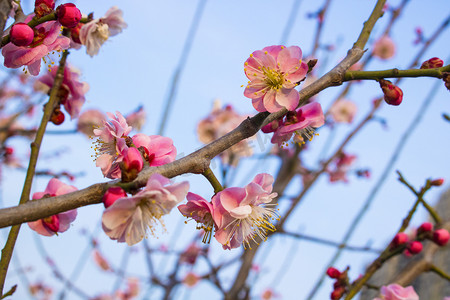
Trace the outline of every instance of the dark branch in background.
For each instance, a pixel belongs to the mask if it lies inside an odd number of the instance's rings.
[[[3,32],[5,27],[6,22],[8,17],[9,12],[11,11],[12,5],[10,0],[0,0],[0,32]]]

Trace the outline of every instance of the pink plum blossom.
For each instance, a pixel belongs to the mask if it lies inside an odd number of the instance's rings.
[[[197,132],[199,139],[202,143],[207,144],[223,136],[236,128],[241,122],[245,120],[247,116],[241,115],[236,112],[231,105],[222,106],[219,100],[215,100],[213,108],[209,116],[202,120],[200,122],[197,127]],[[243,140],[221,153],[220,156],[224,164],[236,166],[242,156],[251,156],[253,152],[249,144],[250,139]]]
[[[146,159],[150,166],[158,166],[166,164],[174,161],[177,153],[177,151],[171,139],[167,137],[163,137],[158,135],[154,135],[150,136],[140,133],[138,133],[132,137],[132,141],[136,148],[143,146],[146,154],[145,160]]]
[[[103,18],[93,20],[81,27],[79,38],[82,44],[86,46],[86,51],[88,55],[92,56],[97,55],[99,51],[104,42],[111,36],[117,35],[119,33],[127,26],[122,17],[123,13],[120,9],[114,6],[108,10]]]
[[[412,286],[409,286],[405,288],[397,284],[389,284],[391,285],[381,287],[381,298],[374,298],[374,300],[419,300],[419,297]]]
[[[103,126],[93,131],[98,138],[94,143],[94,149],[96,152],[96,166],[100,167],[105,177],[112,178],[120,178],[120,171],[119,162],[121,162],[123,158],[124,152],[128,147],[125,140],[132,129],[132,127],[128,125],[124,117],[118,111],[115,116],[111,113],[106,113],[111,120],[107,121],[103,121]]]
[[[140,131],[144,124],[145,124],[146,118],[146,114],[144,109],[143,106],[139,106],[136,111],[133,112],[126,116],[127,123],[135,129],[135,130]]]
[[[354,117],[357,111],[357,107],[355,103],[349,100],[345,99],[341,99],[335,102],[334,102],[329,111],[334,121],[338,123],[352,123]]]
[[[49,21],[35,27],[35,36],[33,42],[27,46],[17,46],[11,43],[9,43],[2,48],[2,54],[4,57],[4,66],[10,68],[18,68],[23,66],[27,67],[30,74],[36,76],[40,73],[41,60],[51,52],[56,51],[58,52],[65,49],[68,49],[70,43],[70,39],[60,35],[61,24],[56,21]],[[34,15],[29,15],[25,21],[25,22],[29,22]]]
[[[158,222],[162,223],[161,217],[169,212],[180,202],[185,198],[189,188],[189,183],[185,181],[180,183],[170,184],[170,180],[159,174],[153,174],[149,179],[145,188],[131,197],[118,199],[109,207],[104,211],[102,219],[103,228],[105,232],[110,238],[119,242],[126,242],[130,246],[139,242],[146,236],[148,229],[154,235],[156,223]]]
[[[80,72],[74,68],[70,66],[66,66],[64,70],[64,74],[63,81],[60,88],[58,95],[60,99],[60,103],[64,106],[65,110],[71,115],[71,119],[77,118],[79,116],[81,108],[85,101],[85,95],[89,88],[88,83],[79,81]],[[43,84],[42,90],[47,93],[49,92],[53,85],[54,81],[58,68],[57,66],[51,68],[49,73],[41,76],[37,82]]]
[[[280,45],[276,45],[263,48],[252,53],[244,64],[244,70],[246,75],[250,81],[244,91],[244,96],[252,99],[252,103],[255,109],[260,112],[268,111],[272,113],[278,111],[283,108],[290,110],[294,110],[297,106],[299,102],[299,93],[295,88],[305,77],[309,68],[306,63],[302,61],[302,50],[297,46],[285,47]]]
[[[388,36],[387,35],[383,35],[382,37],[375,42],[372,53],[375,57],[382,58],[380,59],[386,60],[393,57],[395,54],[396,48],[395,44],[392,39]]]
[[[178,208],[182,215],[197,222],[197,230],[204,230],[205,233],[203,239],[203,243],[209,243],[214,230],[215,226],[213,218],[213,205],[209,202],[200,196],[196,194],[189,192],[187,195],[187,204],[180,205]]]
[[[196,274],[192,272],[188,272],[182,281],[187,287],[191,288],[195,286],[201,279],[201,277]]]
[[[93,130],[102,126],[103,122],[106,121],[106,115],[100,111],[95,109],[89,109],[80,114],[78,118],[77,125],[77,130],[89,137],[92,137],[94,134]]]
[[[223,245],[223,249],[230,249],[239,247],[242,243],[246,247],[250,247],[250,241],[256,241],[256,238],[265,241],[267,237],[267,231],[276,231],[275,226],[269,221],[280,218],[276,209],[272,208],[273,204],[268,204],[278,195],[272,192],[273,177],[268,174],[258,174],[251,183],[244,188],[233,187],[225,189],[214,196],[212,200],[214,210],[213,215],[214,220],[218,228],[215,234],[216,240]]]
[[[286,141],[289,141],[294,134],[294,142],[301,144],[304,144],[304,137],[311,141],[315,134],[314,128],[318,128],[324,124],[324,117],[321,106],[319,103],[314,102],[301,107],[295,111],[290,111],[282,121],[278,121],[278,124],[274,123],[266,125],[261,130],[266,133],[275,132],[270,142],[280,145],[287,145]]]
[[[104,271],[111,271],[112,269],[110,265],[103,255],[96,249],[94,249],[92,255],[93,255],[93,259],[97,266],[98,266]]]
[[[47,236],[53,236],[59,232],[61,233],[66,231],[70,228],[70,223],[74,221],[77,215],[77,210],[76,209],[57,214],[46,218],[31,222],[28,222],[29,227],[33,230],[42,235]],[[65,184],[56,178],[52,178],[49,182],[44,192],[38,192],[34,193],[32,199],[40,199],[44,197],[52,197],[70,193],[77,190],[77,188],[73,186]]]
[[[326,170],[329,175],[329,179],[331,183],[341,181],[348,182],[347,174],[350,168],[353,164],[357,158],[357,156],[344,153],[340,153],[337,157],[333,163],[334,165],[330,170]]]

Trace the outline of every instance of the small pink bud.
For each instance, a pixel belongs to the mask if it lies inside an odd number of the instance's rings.
[[[429,183],[433,186],[440,186],[444,183],[444,179],[443,178],[440,178],[433,180]]]
[[[417,241],[412,241],[408,246],[407,250],[412,254],[417,254],[421,252],[423,248],[423,246],[421,242]]]
[[[81,23],[78,23],[73,29],[72,27],[70,31],[71,33],[71,37],[73,41],[79,44],[81,44],[80,35],[80,31],[82,27],[85,24]]]
[[[42,219],[43,222],[42,223],[44,226],[45,227],[51,231],[56,232],[58,232],[60,225],[59,217],[58,215],[55,215]]]
[[[333,267],[329,267],[326,272],[326,273],[330,278],[337,279],[341,276],[341,272],[335,268]]]
[[[330,296],[331,300],[337,300],[341,298],[345,292],[345,288],[341,286],[342,287],[339,287],[332,292]]]
[[[56,10],[58,18],[58,21],[64,26],[68,28],[73,28],[77,26],[81,19],[81,13],[79,9],[72,3],[66,3],[61,5],[56,9]]]
[[[403,232],[398,232],[392,241],[391,244],[393,248],[397,247],[406,243],[407,241],[408,243],[409,238],[407,234]]]
[[[53,124],[57,125],[61,125],[64,121],[65,120],[65,116],[63,112],[58,108],[54,108],[56,109],[54,110],[50,120]]]
[[[450,238],[450,236],[449,232],[445,229],[437,229],[439,230],[435,230],[433,234],[433,241],[440,246],[443,246],[447,244]]]
[[[143,161],[144,163],[142,156],[140,152],[137,148],[132,147],[127,150],[123,160],[125,169],[128,171],[135,170],[138,172],[142,171],[143,165]]]
[[[417,232],[418,234],[426,232],[431,232],[433,229],[433,224],[429,222],[424,222],[417,230]]]
[[[103,196],[102,200],[105,207],[106,208],[107,208],[113,204],[117,199],[127,197],[127,195],[125,191],[122,188],[118,187],[112,187],[107,190],[107,191]]]
[[[437,57],[434,57],[422,63],[420,69],[426,69],[439,68],[443,66],[443,60]]]
[[[35,3],[35,10],[34,10],[37,17],[39,18],[43,16],[51,13],[55,7],[55,1],[53,0],[36,0]]]
[[[12,43],[17,46],[26,46],[30,45],[33,41],[34,37],[34,32],[32,28],[25,23],[16,23],[11,27],[10,34],[10,38]]]
[[[379,82],[380,86],[381,87],[384,94],[384,99],[387,104],[397,106],[401,104],[403,97],[403,91],[397,86],[393,84],[390,81],[381,79]]]
[[[6,147],[5,150],[5,155],[12,155],[14,152],[14,148],[10,147]]]

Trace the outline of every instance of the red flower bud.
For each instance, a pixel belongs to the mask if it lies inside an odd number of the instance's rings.
[[[330,299],[331,297],[331,300],[336,300],[340,299],[345,292],[345,288],[344,287],[340,287],[336,289],[331,293]]]
[[[5,155],[12,155],[14,152],[14,148],[10,147],[6,147],[5,150]]]
[[[433,229],[433,224],[429,222],[424,222],[417,230],[417,232],[418,234],[426,232],[431,232]]]
[[[25,23],[16,23],[11,27],[10,34],[10,38],[12,43],[17,46],[26,46],[30,45],[33,41],[34,37],[34,32],[32,28]]]
[[[77,26],[81,19],[81,13],[79,9],[72,3],[67,3],[59,6],[56,10],[58,18],[58,21],[64,26],[68,28],[73,28]]]
[[[392,241],[391,244],[393,248],[397,247],[404,244],[409,241],[409,237],[406,233],[402,232],[398,232]]]
[[[112,187],[107,190],[107,192],[103,195],[102,200],[105,207],[106,208],[107,208],[113,204],[117,199],[127,197],[127,195],[125,191],[121,188],[119,187]]]
[[[446,72],[444,72],[443,75],[443,80],[445,85],[448,90],[450,90],[450,73]]]
[[[53,124],[57,125],[61,125],[64,121],[65,120],[65,116],[63,112],[58,108],[54,108],[56,109],[54,110],[50,120]]]
[[[340,271],[333,267],[329,267],[326,272],[326,273],[330,278],[337,279],[340,277],[341,273]]]
[[[387,104],[397,106],[401,104],[403,97],[403,91],[397,86],[391,83],[390,81],[381,79],[379,82],[381,88],[384,94],[384,98]]]
[[[142,156],[140,152],[137,148],[131,147],[126,151],[126,153],[123,159],[125,169],[128,171],[133,170],[137,170],[135,171],[139,172],[142,170],[143,166],[143,160]]]
[[[417,241],[412,241],[408,246],[407,250],[412,254],[417,254],[421,252],[423,248],[423,246],[421,242]]]
[[[443,60],[437,57],[434,57],[422,63],[420,69],[426,69],[439,68],[443,66]]]
[[[440,186],[444,183],[444,179],[443,178],[440,178],[433,180],[429,183],[433,186]]]
[[[447,244],[450,238],[450,236],[449,232],[445,229],[437,229],[439,230],[435,230],[433,234],[433,241],[440,246],[443,246]]]
[[[34,11],[37,17],[39,18],[43,16],[51,13],[55,7],[55,1],[53,0],[36,0],[35,3],[35,9]]]
[[[71,36],[72,40],[76,43],[81,44],[80,35],[80,31],[82,27],[85,24],[81,23],[79,23],[73,28],[71,28],[70,33],[71,31]]]

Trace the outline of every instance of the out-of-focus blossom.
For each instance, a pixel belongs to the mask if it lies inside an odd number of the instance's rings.
[[[223,249],[230,249],[239,247],[242,243],[246,247],[250,247],[250,242],[255,240],[255,238],[266,241],[268,231],[275,231],[275,226],[269,221],[280,218],[276,209],[272,208],[273,204],[268,204],[278,195],[272,192],[273,176],[263,173],[256,176],[253,181],[244,188],[233,187],[225,189],[215,195],[212,199],[214,209],[214,213],[213,217],[218,229],[215,234],[216,240],[223,245]]]
[[[197,222],[197,229],[205,232],[203,239],[203,243],[209,243],[212,235],[215,228],[213,217],[213,208],[212,204],[200,196],[196,194],[189,192],[187,195],[188,204],[179,205],[178,208],[182,215]]]
[[[355,103],[349,100],[345,99],[341,99],[335,102],[334,102],[330,109],[330,113],[335,122],[340,123],[351,123],[357,111],[357,107]]]
[[[419,300],[419,297],[412,286],[405,287],[405,288],[397,284],[389,284],[391,285],[381,287],[381,298],[375,298],[372,300]]]
[[[146,114],[144,109],[143,106],[139,106],[137,110],[130,114],[126,116],[127,123],[135,129],[135,130],[140,131],[143,125],[145,124],[146,120]]]
[[[3,158],[2,163],[7,166],[13,168],[20,168],[23,166],[22,165],[19,158],[14,154],[14,148],[10,147],[5,147],[3,155]]]
[[[270,288],[266,288],[261,295],[261,299],[264,300],[271,300],[277,298],[279,298],[279,296],[275,291]]]
[[[64,70],[64,78],[57,95],[59,97],[59,101],[70,115],[72,119],[78,117],[82,106],[85,101],[85,95],[89,89],[88,83],[80,81],[80,72],[71,66],[66,66]],[[35,84],[35,89],[48,93],[49,93],[54,83],[58,67],[56,66],[51,68],[50,72],[44,75],[37,80]]]
[[[311,141],[316,134],[313,128],[318,128],[324,124],[324,116],[320,104],[314,102],[300,107],[297,111],[289,112],[284,119],[275,126],[272,124],[268,124],[262,128],[263,133],[275,132],[270,142],[276,143],[280,146],[283,145],[287,145],[286,141],[289,141],[294,134],[294,142],[301,144],[304,144],[304,137]]]
[[[439,68],[443,66],[443,60],[437,57],[433,57],[422,63],[420,69],[426,69]]]
[[[46,218],[31,222],[28,222],[29,227],[33,230],[42,235],[47,236],[52,236],[58,233],[62,233],[69,229],[70,225],[75,219],[77,215],[77,210],[75,209],[69,211],[57,214]],[[70,193],[77,190],[77,188],[73,186],[68,185],[53,177],[49,182],[44,192],[38,192],[34,193],[32,199],[40,199],[44,197],[52,197]]]
[[[100,111],[95,109],[89,109],[80,114],[78,118],[77,125],[77,130],[89,137],[92,138],[94,134],[93,130],[102,126],[103,122],[106,121],[106,115]]]
[[[96,161],[96,166],[100,167],[104,176],[110,178],[120,178],[120,171],[119,162],[122,162],[124,152],[127,148],[126,139],[132,128],[132,127],[128,125],[124,117],[118,111],[115,116],[111,113],[106,113],[110,119],[109,121],[103,121],[103,126],[97,129],[94,129],[94,134],[99,138],[94,142],[94,146]]]
[[[212,111],[208,117],[200,121],[197,128],[198,139],[203,143],[207,144],[219,138],[233,130],[243,121],[246,119],[246,116],[238,114],[231,105],[221,106],[220,100],[215,100]],[[234,145],[220,154],[223,163],[236,166],[242,156],[251,156],[253,152],[249,144],[249,139],[245,139]]]
[[[401,104],[403,97],[403,92],[399,87],[395,85],[391,82],[387,80],[379,79],[379,83],[384,95],[384,99],[387,104],[397,106]]]
[[[139,279],[137,278],[128,278],[127,281],[127,287],[125,291],[119,291],[116,293],[116,297],[120,300],[130,300],[138,296],[140,287],[139,286]]]
[[[41,60],[50,53],[54,51],[60,52],[61,51],[68,48],[70,43],[70,39],[60,35],[61,24],[55,21],[49,21],[39,25],[34,28],[35,34],[33,42],[27,46],[17,46],[12,43],[9,43],[2,48],[2,54],[4,57],[4,66],[10,68],[18,68],[23,66],[27,67],[30,74],[36,76],[40,73]],[[33,15],[30,15],[24,22],[28,22],[32,19]]]
[[[184,263],[192,265],[194,265],[199,255],[202,251],[202,247],[201,249],[196,243],[191,243],[186,249],[180,256],[180,263]]]
[[[145,152],[144,159],[148,162],[150,166],[158,166],[166,164],[174,161],[177,153],[177,151],[173,143],[172,139],[165,137],[157,135],[153,135],[149,136],[141,133],[132,136],[132,141],[136,148],[143,147]]]
[[[380,59],[386,60],[391,58],[395,55],[396,47],[393,41],[389,36],[385,35],[379,39],[375,42],[372,53],[375,57],[382,58]]]
[[[40,282],[37,283],[29,285],[29,290],[32,296],[33,295],[34,297],[38,297],[38,299],[43,300],[50,300],[53,294],[53,290],[51,287],[47,286]]]
[[[450,238],[450,234],[446,229],[442,228],[434,231],[433,236],[433,242],[440,246],[444,246],[449,242]]]
[[[182,282],[188,287],[191,288],[195,286],[201,279],[198,275],[192,272],[188,272],[190,273],[187,273]]]
[[[347,174],[350,168],[353,164],[357,158],[356,155],[351,155],[344,153],[340,153],[336,159],[333,163],[334,165],[331,169],[327,170],[328,175],[329,173],[329,179],[331,183],[341,181],[348,182]]]
[[[79,38],[82,44],[86,46],[86,51],[88,55],[93,56],[98,54],[100,48],[105,41],[111,36],[113,36],[121,32],[127,25],[124,21],[122,17],[123,13],[118,7],[114,6],[108,10],[103,18],[93,20],[81,27]]]
[[[147,234],[147,230],[154,234],[157,222],[162,223],[161,217],[170,212],[172,208],[184,199],[189,189],[189,183],[185,182],[170,184],[170,180],[159,174],[153,174],[149,179],[145,188],[131,197],[118,199],[109,207],[104,211],[102,219],[103,228],[105,232],[110,238],[119,242],[126,242],[131,246],[141,241]]]
[[[108,262],[104,256],[96,249],[94,249],[92,253],[94,262],[95,262],[97,266],[98,266],[104,271],[110,271],[112,270],[109,263]]]
[[[295,88],[305,77],[308,70],[307,64],[302,61],[302,50],[297,46],[286,47],[278,45],[263,48],[252,53],[244,64],[244,70],[246,75],[250,81],[244,91],[244,96],[252,99],[252,103],[255,109],[260,112],[268,111],[272,113],[278,111],[283,108],[290,110],[294,110],[297,106],[299,102],[299,93]]]

